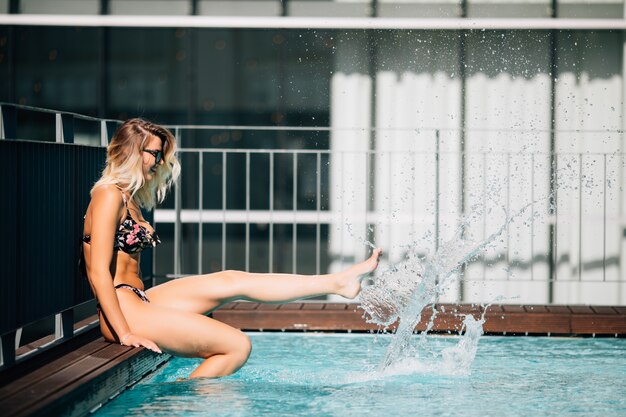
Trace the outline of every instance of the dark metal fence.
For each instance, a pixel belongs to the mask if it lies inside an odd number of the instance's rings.
[[[36,321],[56,316],[55,342],[74,337],[74,308],[92,299],[93,295],[87,281],[79,272],[78,266],[84,214],[89,202],[89,191],[101,173],[105,159],[105,147],[74,144],[74,114],[57,114],[56,142],[16,140],[16,108],[3,104],[0,137],[0,176],[3,180],[3,191],[0,198],[0,333],[2,340],[1,370],[15,363],[21,328]],[[152,276],[152,254],[148,252],[142,258],[143,279],[149,284]],[[108,121],[102,121],[107,129],[103,130],[104,144],[113,133]]]
[[[88,203],[89,189],[97,178],[104,156],[104,149],[60,144],[13,141],[0,141],[0,175],[6,179],[5,197],[0,205],[1,211],[3,249],[0,254],[2,289],[0,303],[3,313],[0,319],[0,332],[4,333],[38,319],[67,309],[92,297],[88,284],[79,278],[78,265],[80,235],[82,231],[82,217]]]

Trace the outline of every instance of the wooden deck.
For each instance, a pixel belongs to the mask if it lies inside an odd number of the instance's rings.
[[[531,305],[525,306],[502,305],[493,305],[486,309],[484,331],[488,334],[533,335],[600,336],[626,336],[626,307],[560,306]],[[378,330],[378,326],[365,322],[363,310],[358,308],[358,304],[318,303],[292,303],[281,305],[275,305],[242,302],[228,304],[212,314],[214,318],[237,328],[246,330],[287,331],[350,331],[365,332]],[[432,330],[439,333],[458,332],[465,314],[471,314],[478,319],[484,310],[481,306],[440,304],[435,306],[437,313]],[[432,317],[433,311],[432,307],[427,307],[424,311],[421,322],[417,325],[416,330],[424,330]],[[396,325],[391,325],[390,330],[394,329]]]
[[[134,383],[169,359],[169,355],[157,355],[145,349],[129,348],[103,341],[96,328],[75,339],[23,363],[0,373],[0,414],[4,417],[16,416],[83,415]],[[526,306],[497,305],[488,307],[484,329],[487,334],[594,336],[626,337],[626,307],[554,306]],[[241,329],[255,331],[297,331],[360,332],[377,331],[378,327],[364,320],[363,311],[355,304],[313,302],[277,305],[241,302],[228,304],[212,314],[214,318]],[[439,304],[434,307],[437,312],[432,331],[441,333],[458,332],[465,314],[471,314],[478,319],[484,310],[480,306]],[[415,330],[424,330],[433,313],[432,306],[425,309],[422,319]]]
[[[0,413],[3,417],[22,416],[81,416],[109,400],[112,396],[138,381],[144,376],[169,359],[170,355],[158,355],[146,349],[131,348],[105,342],[99,334],[99,329],[94,329],[78,338],[5,371],[0,376]]]

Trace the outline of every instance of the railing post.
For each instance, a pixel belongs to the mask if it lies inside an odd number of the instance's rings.
[[[293,210],[292,242],[292,273],[295,274],[297,273],[297,208],[298,186],[298,155],[297,151],[294,151],[293,156],[293,194],[292,198]]]
[[[0,107],[0,139],[16,139],[17,115],[17,111],[15,107],[11,106],[4,105]]]
[[[439,251],[440,239],[440,132],[438,128],[435,132],[436,145],[435,156],[435,252]],[[437,275],[435,279],[435,284],[438,285],[439,283],[439,275]],[[436,297],[436,302],[440,301],[438,294]]]
[[[437,129],[435,132],[436,139],[435,162],[435,251],[439,250],[440,238],[440,172],[440,131]]]
[[[104,120],[99,121],[101,125],[100,146],[107,147],[112,136],[115,130],[115,123],[110,121]]]
[[[181,181],[179,176],[174,185],[175,209],[176,216],[174,230],[174,273],[176,278],[179,278],[181,274],[181,247],[182,233],[181,210],[182,199],[181,194]],[[182,142],[180,134],[180,128],[175,128],[175,136],[180,148],[182,148]]]
[[[222,151],[222,246],[221,250],[222,260],[222,270],[226,270],[226,240],[227,228],[226,224],[227,198],[227,194],[226,190],[227,184],[227,156],[226,151]]]
[[[107,125],[105,120],[101,120],[100,123],[100,145],[103,146],[107,146],[108,144],[108,132]]]
[[[269,225],[269,259],[268,272],[271,273],[273,272],[274,246],[274,238],[273,240],[274,228],[273,214],[274,210],[274,152],[270,150],[269,159]]]
[[[246,180],[245,183],[246,193],[245,210],[246,214],[245,231],[245,271],[249,273],[250,261],[250,222],[249,218],[250,212],[250,189],[251,185],[250,172],[250,151],[245,153],[246,158],[245,162],[246,166],[245,171],[245,176]]]
[[[21,341],[22,334],[23,332],[23,328],[21,327],[16,330],[15,341],[15,348],[16,350],[19,348]]]
[[[69,114],[60,113],[56,113],[56,143],[74,143],[74,119],[73,115]]]
[[[198,203],[199,207],[198,230],[198,275],[202,274],[203,252],[203,218],[202,214],[203,210],[203,181],[204,171],[203,164],[204,152],[198,152],[198,197],[199,201]]]
[[[74,314],[73,309],[69,309],[55,315],[55,339],[62,339],[66,340],[71,338],[73,336]]]
[[[11,331],[1,336],[1,366],[6,367],[15,363],[15,331]]]

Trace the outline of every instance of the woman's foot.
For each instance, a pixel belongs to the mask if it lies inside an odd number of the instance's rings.
[[[361,277],[373,271],[377,268],[382,251],[380,248],[376,248],[368,259],[351,267],[339,274],[339,289],[336,294],[351,299],[355,298],[359,293],[361,289]]]

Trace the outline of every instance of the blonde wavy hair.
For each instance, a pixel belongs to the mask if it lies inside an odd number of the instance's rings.
[[[100,179],[96,182],[91,191],[102,185],[114,185],[123,191],[128,192],[141,208],[152,209],[157,203],[161,203],[164,199],[168,190],[178,177],[180,173],[180,165],[175,155],[176,149],[176,140],[172,133],[165,128],[147,121],[136,118],[124,122],[115,132],[107,149],[106,165]],[[143,170],[143,151],[150,136],[156,136],[162,140],[164,164],[158,164],[156,173],[150,181],[145,180]]]

